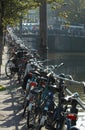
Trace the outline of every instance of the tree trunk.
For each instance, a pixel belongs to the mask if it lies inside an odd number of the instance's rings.
[[[21,15],[19,25],[19,29],[20,37],[22,37],[22,13]]]
[[[46,0],[42,0],[41,2],[40,11],[40,54],[43,58],[47,59],[48,55],[47,57],[48,51],[47,38],[47,7]]]
[[[4,6],[3,1],[0,1],[0,73],[1,75],[1,70],[2,58],[3,45],[3,26],[2,22],[4,21],[2,21],[4,14],[4,7],[3,9]]]

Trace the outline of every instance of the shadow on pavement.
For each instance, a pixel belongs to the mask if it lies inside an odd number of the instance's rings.
[[[21,94],[21,88],[20,86],[16,84],[10,85],[10,80],[7,84],[7,90],[5,91],[0,92],[0,102],[1,100],[0,105],[0,114],[2,117],[0,118],[0,130],[3,130],[3,128],[7,130],[26,130],[26,119],[22,117],[23,105],[23,98]],[[1,119],[2,118],[3,116],[3,119]]]

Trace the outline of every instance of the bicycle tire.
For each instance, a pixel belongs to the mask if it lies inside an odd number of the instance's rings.
[[[12,78],[14,76],[15,72],[13,70],[12,72],[12,67],[15,66],[13,62],[11,61],[13,60],[8,60],[5,66],[5,73],[7,77]]]
[[[40,111],[35,111],[35,107],[33,108],[32,111],[29,111],[27,112],[27,125],[29,129],[32,129],[32,130],[38,130],[39,127],[39,120],[41,115],[40,113]],[[31,124],[31,127],[30,127]],[[32,127],[32,128],[31,128]]]

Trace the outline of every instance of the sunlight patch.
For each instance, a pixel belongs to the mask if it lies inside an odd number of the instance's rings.
[[[3,86],[1,85],[0,85],[0,91],[3,91],[7,89]]]

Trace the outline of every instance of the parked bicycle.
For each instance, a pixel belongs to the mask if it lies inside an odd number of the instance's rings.
[[[59,81],[57,81],[59,84],[59,86],[56,86],[55,81],[53,85],[51,84],[53,83],[49,84],[48,83],[48,87],[45,87],[44,92],[43,90],[41,96],[40,100],[37,100],[36,99],[34,104],[36,104],[36,100],[38,103],[37,107],[34,106],[34,109],[30,109],[33,110],[34,114],[33,113],[31,114],[35,115],[33,119],[35,119],[34,121],[35,127],[32,127],[33,130],[33,128],[39,130],[41,130],[43,126],[44,127],[50,130],[65,130],[63,129],[70,130],[79,130],[77,129],[79,128],[75,127],[77,119],[78,112],[77,105],[78,103],[83,108],[85,109],[83,104],[81,103],[80,103],[79,96],[77,93],[73,93],[73,95],[67,88],[64,83],[65,80],[68,80],[73,76],[66,76],[69,77],[69,78],[65,78],[65,75],[60,75],[58,76],[53,73],[53,71],[48,74],[49,75],[54,76],[54,77],[59,79]],[[58,103],[54,100],[54,96],[56,92],[57,93],[58,99]],[[70,93],[71,95],[72,96],[67,96],[65,93],[66,91]],[[29,119],[28,121],[29,116],[28,114],[27,123],[29,123]],[[70,81],[72,81],[73,82],[73,79],[70,79]],[[36,110],[35,108],[37,108],[37,112],[34,111]],[[38,97],[38,92],[37,95]],[[70,109],[69,107],[70,104]],[[34,90],[36,90],[35,88]],[[33,90],[32,91],[33,93]],[[29,125],[28,126],[29,128]]]
[[[13,78],[15,74],[17,74],[19,82],[23,83],[22,84],[22,88],[24,92],[23,105],[23,115],[26,119],[26,123],[27,127],[28,130],[40,130],[44,129],[53,130],[80,130],[77,126],[78,110],[79,112],[78,106],[80,105],[81,108],[85,110],[85,104],[80,98],[78,93],[76,92],[72,92],[68,89],[69,85],[68,86],[67,82],[81,84],[84,86],[84,91],[85,89],[85,83],[83,82],[79,82],[74,80],[71,75],[67,75],[63,74],[64,73],[58,74],[54,73],[54,70],[62,66],[64,64],[62,63],[58,65],[45,65],[46,60],[40,60],[40,57],[36,49],[28,49],[23,45],[25,44],[12,44],[14,45],[10,47],[8,52],[11,52],[9,57],[10,57],[6,64],[5,69],[6,74],[8,78]]]

